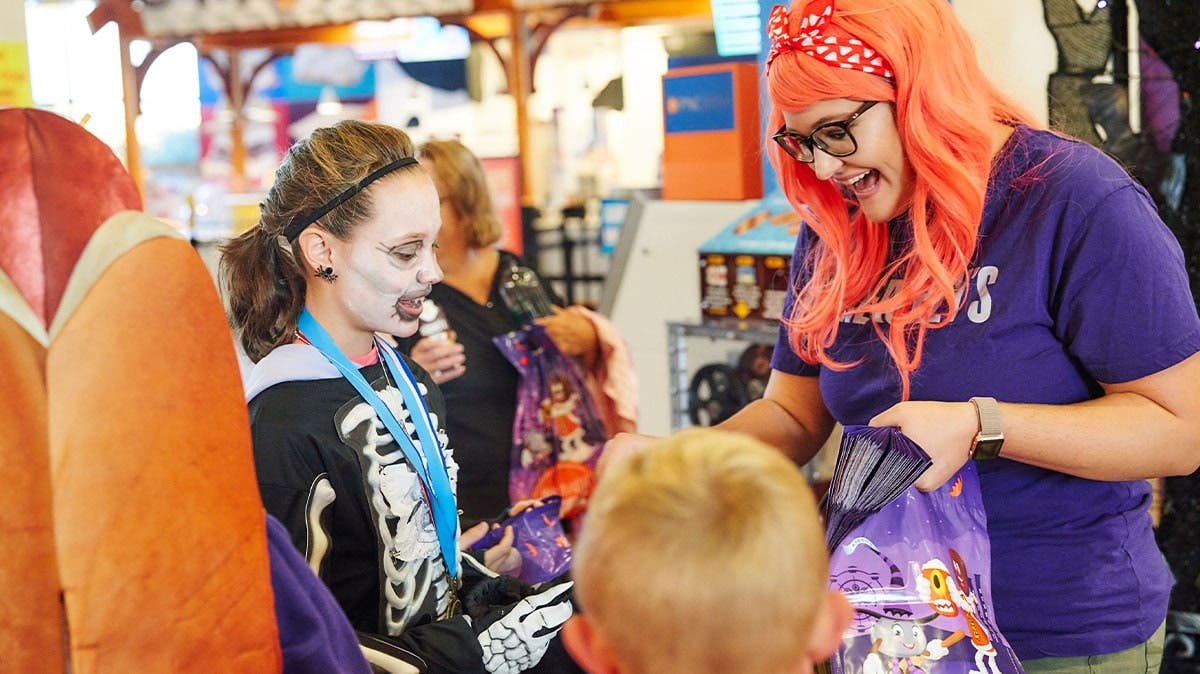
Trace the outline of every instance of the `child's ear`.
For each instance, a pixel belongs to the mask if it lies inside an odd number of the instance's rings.
[[[562,629],[562,638],[565,648],[579,666],[589,674],[620,674],[620,667],[614,656],[608,643],[584,614],[577,613],[570,618]]]
[[[813,662],[823,662],[836,652],[845,631],[854,617],[854,609],[842,593],[829,590],[822,601],[815,620],[809,644],[809,656]]]

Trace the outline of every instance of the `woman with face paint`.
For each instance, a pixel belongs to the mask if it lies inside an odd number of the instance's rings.
[[[797,0],[790,10],[778,6],[770,15],[765,83],[771,104],[769,154],[787,198],[805,219],[793,260],[794,277],[765,395],[721,426],[767,439],[799,462],[810,460],[837,422],[899,427],[928,452],[934,463],[916,484],[922,490],[937,489],[969,461],[976,460],[991,538],[993,595],[997,625],[1030,672],[1157,672],[1172,577],[1154,543],[1146,478],[1190,474],[1200,463],[1200,328],[1179,245],[1163,225],[1149,196],[1120,166],[1092,147],[1047,131],[987,80],[976,60],[973,46],[945,0]],[[644,441],[628,435],[608,444],[609,458]]]
[[[222,249],[221,271],[231,322],[255,366],[246,384],[256,469],[265,508],[285,524],[294,543],[334,595],[357,631],[369,662],[391,672],[519,672],[537,665],[571,611],[566,583],[537,594],[499,578],[460,552],[455,461],[440,422],[446,416],[441,394],[427,373],[376,336],[415,333],[425,296],[443,277],[434,252],[441,222],[436,188],[404,132],[381,124],[348,121],[316,131],[290,148],[262,205],[259,223]],[[484,601],[460,603],[473,582],[482,584]],[[489,591],[489,584],[501,583],[506,592]]]

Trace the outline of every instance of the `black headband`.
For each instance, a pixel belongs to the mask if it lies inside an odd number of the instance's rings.
[[[289,242],[294,241],[304,229],[360,192],[372,183],[390,173],[400,168],[411,165],[418,164],[418,160],[412,156],[400,158],[373,171],[357,183],[339,194],[318,208],[294,218],[282,232]]]

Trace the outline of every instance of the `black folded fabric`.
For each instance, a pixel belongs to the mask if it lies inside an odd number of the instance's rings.
[[[828,550],[833,551],[849,533],[871,514],[877,512],[902,494],[933,463],[925,451],[895,427],[845,426],[833,476],[821,504],[826,523],[826,542]]]

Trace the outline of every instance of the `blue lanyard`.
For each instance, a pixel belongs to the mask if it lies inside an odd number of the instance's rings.
[[[340,350],[325,330],[305,308],[299,316],[297,327],[304,337],[330,361],[355,388],[366,402],[372,406],[421,481],[431,511],[442,554],[451,576],[458,578],[457,536],[458,522],[456,498],[450,485],[448,473],[428,409],[418,391],[412,373],[390,348],[376,341],[382,363],[391,373],[417,432],[421,445],[420,451],[391,411],[358,370]]]

